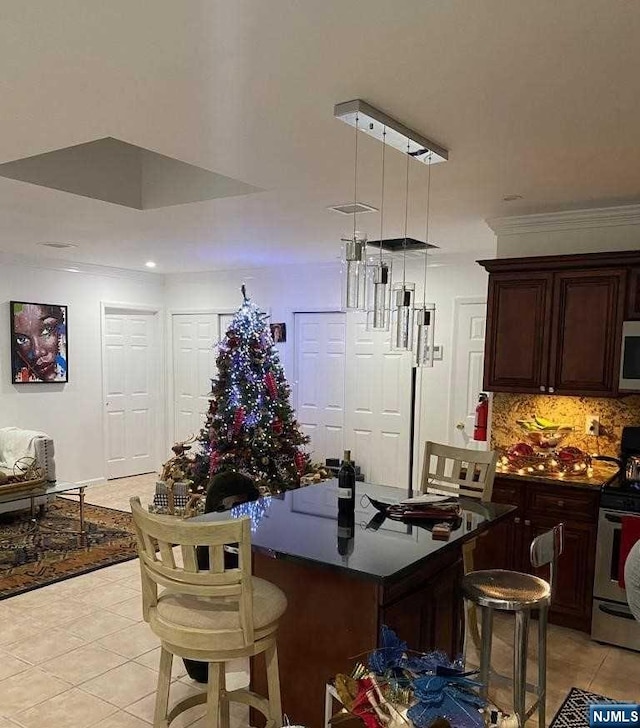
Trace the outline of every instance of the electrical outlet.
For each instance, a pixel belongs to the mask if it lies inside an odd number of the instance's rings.
[[[599,415],[590,415],[592,414],[586,416],[585,421],[585,434],[588,435],[599,436],[600,424]]]

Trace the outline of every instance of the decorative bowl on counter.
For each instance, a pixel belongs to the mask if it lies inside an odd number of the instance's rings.
[[[567,476],[571,477],[590,476],[592,472],[591,457],[586,453],[575,447],[566,447],[558,450],[536,451],[529,443],[521,442],[512,446],[501,455],[496,468],[498,472],[509,472],[521,475],[532,475],[563,478]]]
[[[518,420],[517,423],[521,428],[530,443],[539,448],[547,450],[557,447],[574,428],[570,425],[556,424],[543,418],[536,416],[529,420]]]

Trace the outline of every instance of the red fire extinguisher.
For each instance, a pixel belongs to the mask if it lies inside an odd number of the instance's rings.
[[[488,395],[482,391],[479,395],[479,400],[475,410],[475,421],[474,426],[473,439],[477,441],[487,441],[488,408],[489,409]]]

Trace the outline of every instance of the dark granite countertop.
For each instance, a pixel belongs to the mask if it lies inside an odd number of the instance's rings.
[[[496,478],[518,481],[531,481],[543,484],[559,485],[563,486],[586,489],[598,489],[615,478],[619,470],[615,464],[603,462],[594,461],[591,475],[567,476],[561,477],[557,475],[546,474],[538,477],[535,473],[525,472],[521,474],[514,472],[509,472],[496,470]]]
[[[368,501],[365,495],[389,503],[398,502],[407,496],[403,489],[357,482],[354,535],[351,542],[341,541],[341,550],[349,553],[342,555],[338,549],[339,526],[338,522],[337,483],[336,479],[237,506],[230,511],[199,516],[196,520],[225,520],[249,515],[252,520],[252,548],[265,551],[276,558],[289,559],[349,572],[358,577],[385,583],[394,581],[410,573],[425,561],[450,549],[457,548],[513,511],[513,506],[481,503],[465,498],[459,499],[463,510],[461,522],[452,531],[448,541],[434,540],[430,531],[424,527],[387,519],[377,526],[367,526],[378,512]]]

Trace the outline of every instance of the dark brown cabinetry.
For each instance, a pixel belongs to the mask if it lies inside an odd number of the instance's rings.
[[[517,478],[501,478],[497,475],[494,487],[493,501],[518,506],[512,518],[498,527],[489,537],[479,537],[474,555],[474,568],[502,568],[533,573],[528,552],[532,539],[561,522],[565,523],[565,538],[564,551],[559,561],[555,595],[550,615],[550,622],[590,632],[599,493],[597,489],[577,488],[561,484],[555,485]],[[548,579],[548,574],[540,572],[540,576]]]
[[[636,320],[640,319],[640,267],[634,267],[629,273],[629,278],[627,296],[626,314],[625,318],[629,320]]]
[[[544,273],[502,273],[491,276],[489,288],[487,328],[485,351],[485,389],[538,393],[546,382],[550,341],[552,275]]]
[[[625,265],[630,254],[612,254],[606,257],[595,255],[558,256],[480,261],[490,274],[489,283],[484,378],[484,388],[489,391],[559,394],[585,396],[616,396],[622,323],[631,305]],[[635,298],[640,319],[640,289]],[[640,264],[640,253],[634,252],[635,257]]]

